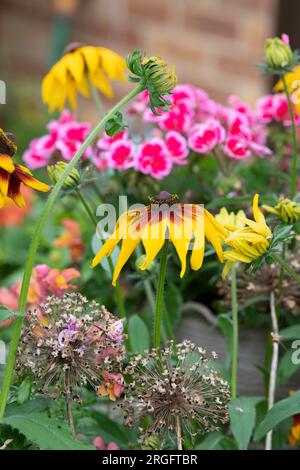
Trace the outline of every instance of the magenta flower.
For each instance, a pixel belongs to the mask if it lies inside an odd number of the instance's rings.
[[[189,137],[189,145],[191,149],[198,153],[207,153],[211,151],[219,144],[224,141],[225,135],[225,130],[218,120],[210,118],[205,123],[196,125],[192,128]]]
[[[187,158],[189,152],[186,139],[179,133],[175,131],[169,131],[165,137],[165,143],[172,161],[177,164],[183,165],[187,163],[186,157]]]
[[[172,164],[169,157],[168,150],[163,140],[159,138],[152,138],[152,139],[141,144],[138,148],[136,153],[135,164],[135,168],[145,174],[149,174],[156,179],[162,179],[169,174],[171,170]]]
[[[106,154],[106,158],[109,166],[111,168],[125,170],[133,166],[134,164],[134,143],[130,140],[121,139],[115,141],[111,144],[109,149]]]

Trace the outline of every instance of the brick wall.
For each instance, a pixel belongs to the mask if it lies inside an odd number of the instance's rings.
[[[277,21],[277,0],[81,0],[77,11],[73,16],[71,22],[71,40],[111,47],[125,55],[135,47],[141,48],[149,53],[160,55],[176,65],[176,69],[180,82],[188,81],[203,87],[217,99],[224,101],[227,95],[233,93],[251,101],[266,90],[266,82],[259,75],[259,71],[253,65],[261,61],[264,39],[275,32]],[[0,28],[1,78],[39,80],[46,71],[51,33],[54,15],[52,2],[48,0],[0,0]]]

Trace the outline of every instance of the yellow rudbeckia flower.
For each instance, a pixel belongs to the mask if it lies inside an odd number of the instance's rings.
[[[300,66],[296,66],[293,70],[292,72],[289,72],[284,75],[285,80],[289,91],[292,95],[292,101],[295,107],[297,112],[300,112],[300,102],[299,98],[300,86]],[[282,80],[280,79],[275,85],[273,89],[274,92],[283,92],[284,90],[284,85]]]
[[[224,252],[224,257],[227,262],[224,268],[223,273],[224,278],[227,275],[233,264],[237,262],[250,263],[265,253],[269,247],[272,236],[272,232],[266,223],[265,218],[258,206],[259,197],[257,193],[253,199],[253,209],[254,221],[247,218],[244,219],[245,226],[232,232],[225,240],[225,244],[232,249]]]
[[[223,261],[223,254],[221,242],[228,236],[227,232],[207,210],[196,204],[179,204],[177,196],[162,190],[155,198],[150,198],[151,204],[139,210],[130,210],[121,215],[110,238],[107,240],[93,260],[92,267],[98,265],[104,257],[110,255],[121,239],[122,245],[113,276],[113,285],[115,285],[121,270],[139,243],[143,243],[146,254],[145,261],[139,268],[143,270],[149,266],[161,250],[167,238],[171,240],[181,262],[181,270],[180,277],[184,276],[186,269],[186,258],[192,239],[194,243],[190,260],[191,269],[198,270],[202,266],[205,247],[205,237],[213,246],[220,260]]]
[[[50,113],[57,109],[62,110],[67,100],[73,109],[76,108],[77,100],[77,92],[87,97],[90,96],[89,81],[106,96],[111,98],[113,93],[110,81],[114,79],[121,80],[125,80],[125,76],[126,64],[125,59],[113,51],[109,49],[101,47],[86,46],[78,43],[72,43],[67,48],[65,53],[62,57],[50,70],[43,80],[42,85],[42,94],[43,102],[48,104]]]

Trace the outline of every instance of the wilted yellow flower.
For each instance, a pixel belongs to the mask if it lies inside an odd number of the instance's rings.
[[[78,43],[71,43],[66,49],[65,53],[62,57],[50,70],[43,80],[42,85],[42,96],[44,103],[48,104],[50,112],[56,109],[63,109],[66,101],[68,101],[73,109],[77,106],[77,92],[87,97],[91,95],[88,81],[110,99],[113,95],[110,79],[125,80],[125,76],[126,64],[125,59],[110,49],[99,47],[89,46]]]
[[[231,233],[229,237],[226,238],[225,243],[230,249],[224,252],[224,257],[227,261],[223,271],[223,276],[226,276],[235,262],[251,263],[251,262],[265,253],[269,247],[272,236],[272,232],[266,223],[265,218],[258,206],[258,201],[259,197],[257,193],[253,199],[253,209],[254,221],[247,218],[244,219],[245,227],[236,230]]]
[[[245,220],[246,216],[244,211],[243,210],[239,210],[236,214],[233,212],[229,212],[224,206],[220,211],[215,217],[218,222],[226,229],[230,231],[234,231],[245,226]]]
[[[110,238],[104,244],[93,260],[92,267],[98,265],[104,257],[110,255],[118,243],[122,240],[121,250],[115,268],[113,276],[113,284],[114,286],[121,270],[139,243],[143,243],[146,253],[145,262],[138,268],[143,270],[149,267],[162,248],[167,238],[171,240],[176,250],[181,263],[181,270],[180,277],[184,276],[186,269],[186,257],[192,241],[194,242],[191,252],[190,264],[193,270],[198,270],[202,266],[204,255],[206,237],[213,246],[220,260],[223,261],[223,254],[221,242],[228,236],[226,231],[207,210],[196,204],[179,204],[177,196],[162,190],[156,197],[150,198],[151,204],[137,210],[130,210],[121,215]]]
[[[281,197],[276,205],[273,207],[266,205],[261,206],[268,212],[274,214],[280,218],[284,222],[288,224],[292,224],[296,222],[300,219],[300,205],[294,201],[290,200],[291,199]]]

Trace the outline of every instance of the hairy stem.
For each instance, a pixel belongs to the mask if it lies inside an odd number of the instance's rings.
[[[286,81],[284,74],[282,78],[284,89],[287,99],[289,111],[292,127],[292,139],[293,155],[292,159],[291,180],[290,192],[292,200],[294,198],[297,192],[297,175],[298,153],[298,143],[297,139],[296,130],[295,116],[290,94]]]
[[[277,371],[278,366],[279,348],[279,332],[277,316],[276,312],[275,299],[275,295],[273,290],[270,295],[270,309],[272,325],[272,339],[273,343],[272,350],[272,358],[271,363],[269,380],[268,401],[268,411],[274,406],[275,398],[275,394]],[[272,450],[272,435],[273,431],[271,430],[266,434],[265,450]]]
[[[164,300],[164,289],[166,273],[167,266],[168,250],[169,240],[166,240],[164,246],[162,250],[160,261],[160,269],[158,283],[157,287],[156,302],[155,310],[154,327],[154,347],[159,348],[160,346],[162,317],[163,306]]]
[[[272,255],[273,260],[277,262],[292,278],[294,280],[298,283],[300,284],[300,277],[289,265],[283,258],[276,253],[272,253],[271,257]]]
[[[55,185],[48,198],[36,227],[29,250],[27,261],[25,266],[19,302],[19,312],[25,312],[30,281],[35,260],[40,240],[44,227],[66,178],[67,178],[80,159],[83,154],[88,147],[98,136],[100,131],[104,129],[107,122],[118,111],[143,90],[143,86],[139,85],[135,88],[114,106],[95,127],[87,137],[82,145],[71,160]],[[8,396],[13,375],[16,356],[23,322],[23,318],[20,317],[15,320],[13,328],[7,363],[4,375],[0,398],[0,420],[4,415]]]

